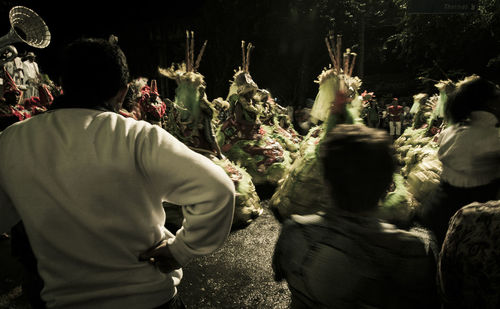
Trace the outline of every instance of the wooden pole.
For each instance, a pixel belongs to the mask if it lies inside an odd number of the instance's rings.
[[[249,70],[250,58],[250,53],[253,48],[253,47],[252,43],[248,43],[247,49],[246,62],[245,72],[247,72],[248,74]]]
[[[242,57],[242,70],[245,70],[246,66],[245,47],[245,41],[243,40],[241,41]]]
[[[190,57],[191,71],[193,71],[194,67],[193,68],[194,64],[194,31],[191,31],[191,42],[190,53]]]
[[[349,68],[348,76],[352,76],[352,74],[355,64],[357,55],[356,53],[352,53],[353,57],[353,59],[351,63],[350,70]]]
[[[199,53],[195,64],[194,71],[195,73],[198,70],[202,57],[206,47],[208,41],[206,39]]]
[[[190,48],[189,37],[189,32],[190,31],[186,30],[186,70],[187,72],[190,71],[190,59],[189,52]]]
[[[332,62],[333,67],[335,68],[337,66],[336,64],[336,60],[330,44],[328,38],[329,37],[325,37],[325,41],[328,51],[330,58]]]
[[[340,68],[341,62],[340,58],[341,52],[342,36],[339,34],[337,35],[336,50],[336,61],[338,65],[338,74],[340,74]]]

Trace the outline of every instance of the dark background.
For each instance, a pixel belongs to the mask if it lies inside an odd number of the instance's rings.
[[[281,105],[303,106],[308,98],[314,99],[318,89],[315,79],[330,62],[324,40],[330,30],[343,35],[343,48],[352,48],[358,55],[355,73],[363,79],[362,90],[374,91],[379,98],[401,97],[408,102],[416,92],[436,92],[433,81],[448,78],[455,80],[474,73],[485,76],[498,82],[500,57],[499,23],[498,14],[499,0],[479,0],[483,9],[473,14],[407,14],[407,0],[376,1],[346,0],[275,0],[269,1],[225,0],[139,1],[132,3],[90,0],[57,2],[45,1],[1,1],[0,20],[4,34],[9,31],[8,12],[13,5],[24,5],[34,10],[46,21],[52,35],[51,45],[44,49],[33,49],[22,43],[14,44],[20,53],[35,51],[41,71],[57,82],[58,76],[57,60],[64,45],[81,36],[106,38],[111,34],[116,35],[127,57],[133,78],[141,76],[157,80],[162,97],[174,98],[175,83],[159,75],[158,68],[184,61],[186,30],[195,31],[195,56],[199,51],[205,39],[209,41],[198,71],[206,77],[208,99],[226,97],[234,71],[241,65],[241,41],[251,42],[255,47],[251,54],[250,72],[260,88],[268,89]]]

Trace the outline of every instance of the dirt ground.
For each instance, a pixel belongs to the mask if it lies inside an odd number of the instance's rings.
[[[223,247],[210,255],[194,260],[184,268],[184,277],[179,287],[179,294],[188,308],[270,308],[277,309],[289,307],[290,299],[290,294],[285,282],[274,282],[271,264],[271,258],[281,225],[275,220],[264,201],[264,213],[247,227],[232,232]],[[22,294],[21,283],[21,269],[18,263],[10,257],[9,240],[4,238],[0,242],[0,308],[19,309],[30,308]]]

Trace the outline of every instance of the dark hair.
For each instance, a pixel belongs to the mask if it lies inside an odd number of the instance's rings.
[[[498,96],[499,89],[494,83],[480,77],[478,77],[464,82],[455,89],[449,96],[446,102],[445,109],[445,116],[447,120],[456,123],[464,121],[469,117],[471,112],[483,110],[484,111],[489,111],[488,102]]]
[[[376,209],[379,200],[389,187],[392,182],[395,165],[392,143],[387,133],[382,130],[367,127],[363,125],[338,125],[330,131],[320,147],[320,159],[323,165],[325,181],[330,185],[331,195],[335,206],[353,212]]]
[[[81,105],[77,107],[90,107],[103,106],[105,102],[115,96],[119,90],[127,86],[129,78],[129,72],[125,55],[118,45],[111,43],[104,39],[88,38],[83,38],[75,41],[66,47],[62,56],[61,65],[61,77],[60,81],[68,104]]]

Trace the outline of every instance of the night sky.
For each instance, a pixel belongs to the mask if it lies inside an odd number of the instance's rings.
[[[207,83],[207,93],[209,100],[226,96],[234,72],[241,64],[241,41],[252,42],[256,47],[252,52],[250,72],[260,88],[268,89],[285,105],[289,105],[291,101],[304,101],[305,97],[315,97],[318,87],[313,81],[329,63],[327,51],[323,41],[325,33],[321,32],[314,36],[315,43],[312,43],[312,30],[308,24],[290,17],[287,1],[280,0],[282,9],[271,12],[259,11],[259,6],[268,7],[267,1],[259,2],[208,0],[184,0],[180,1],[152,1],[134,2],[130,5],[124,5],[125,1],[113,6],[107,1],[66,1],[56,6],[49,1],[3,1],[0,13],[0,19],[5,33],[9,31],[8,12],[13,5],[22,5],[30,8],[41,16],[49,27],[52,37],[50,45],[44,49],[34,49],[22,43],[14,44],[20,53],[28,51],[35,51],[40,69],[56,82],[58,77],[57,60],[64,45],[79,37],[98,37],[107,38],[111,33],[119,37],[119,44],[127,56],[132,78],[142,76],[159,80],[160,93],[171,98],[176,84],[158,75],[158,66],[166,67],[184,61],[185,49],[185,30],[195,31],[195,57],[205,41],[209,41],[199,69],[200,73],[204,75]],[[304,49],[320,49],[320,57],[314,56],[308,57],[307,74],[304,74]],[[289,24],[292,20],[298,29],[290,29]],[[218,5],[220,9],[214,9],[214,2]],[[251,7],[252,13],[245,6]]]
[[[2,1],[3,5],[0,15],[0,21],[5,33],[9,30],[8,15],[10,8],[16,5],[23,5],[33,10],[42,17],[48,26],[52,36],[51,44],[46,49],[34,49],[22,43],[15,43],[16,47],[21,54],[26,51],[33,51],[39,56],[38,61],[46,73],[57,74],[54,64],[64,45],[80,37],[98,37],[107,38],[111,33],[118,36],[123,49],[124,49],[143,39],[139,36],[148,36],[146,24],[154,21],[159,23],[162,19],[170,20],[175,19],[196,18],[196,9],[189,13],[188,7],[195,8],[199,7],[204,1],[197,0],[179,1],[168,1],[168,10],[166,5],[155,6],[151,2],[136,2],[131,5],[125,5],[126,0],[122,2],[108,1],[65,1],[54,4],[50,1]],[[142,28],[144,33],[140,34]]]

